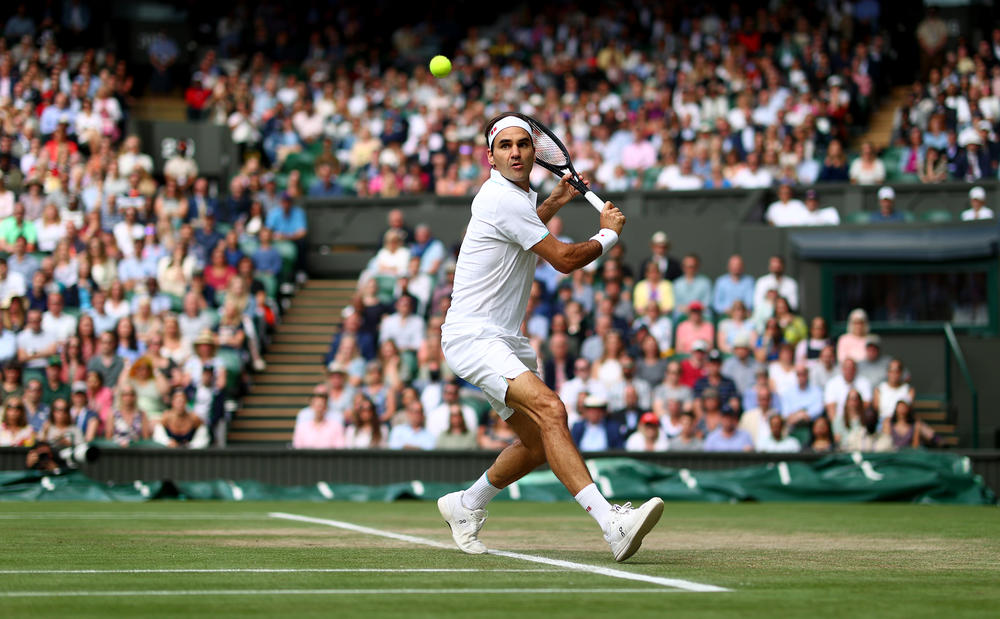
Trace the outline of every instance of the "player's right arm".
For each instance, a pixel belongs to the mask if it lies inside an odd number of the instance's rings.
[[[548,235],[532,247],[532,251],[547,261],[558,271],[567,274],[588,264],[602,255],[605,250],[604,246],[601,242],[594,239],[578,243],[563,243],[552,235]],[[613,231],[616,239],[621,232],[625,222],[625,215],[609,201],[605,205],[600,215],[600,221],[601,229]]]

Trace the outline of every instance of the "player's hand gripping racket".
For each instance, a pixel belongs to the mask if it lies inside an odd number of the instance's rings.
[[[574,168],[567,149],[563,143],[544,125],[532,117],[526,115],[522,117],[529,123],[535,150],[535,162],[549,170],[561,178],[568,173],[572,175],[568,182],[588,200],[599,212],[603,211],[605,202],[586,186]]]

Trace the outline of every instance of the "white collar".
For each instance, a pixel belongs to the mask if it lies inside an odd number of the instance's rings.
[[[526,191],[522,188],[502,175],[499,171],[494,168],[491,168],[490,175],[490,180],[498,183],[502,185],[513,189],[525,195],[530,199],[534,200],[536,195],[537,195],[535,191],[530,189]]]

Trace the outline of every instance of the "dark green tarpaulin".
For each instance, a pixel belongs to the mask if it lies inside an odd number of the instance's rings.
[[[662,467],[626,458],[588,459],[587,464],[602,492],[611,500],[642,499],[657,495],[668,501],[806,501],[851,502],[888,501],[982,505],[996,504],[997,496],[971,471],[968,458],[947,454],[914,451],[889,454],[837,454],[812,462],[786,462],[722,471],[695,471]],[[464,484],[409,482],[377,486],[368,486],[322,482],[306,486],[277,486],[249,480],[177,482],[168,480],[110,484],[96,482],[77,471],[50,477],[34,471],[0,472],[0,501],[141,501],[158,499],[250,501],[269,500],[328,501],[332,500],[381,501],[434,499],[450,491],[463,488]],[[572,500],[569,494],[549,470],[532,473],[500,494],[499,500],[544,501]]]

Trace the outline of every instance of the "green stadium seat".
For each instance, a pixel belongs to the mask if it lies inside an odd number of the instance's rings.
[[[926,211],[920,215],[920,220],[929,223],[948,223],[954,221],[954,216],[950,211],[943,209],[935,209]]]
[[[264,286],[268,297],[273,299],[277,298],[279,286],[276,277],[270,273],[256,272],[253,277],[260,281]]]
[[[375,278],[377,286],[377,295],[380,301],[386,303],[391,303],[395,297],[394,293],[396,284],[396,278],[389,276],[376,276]]]
[[[238,395],[243,365],[241,356],[239,351],[227,348],[219,348],[216,355],[221,359],[226,369],[227,375],[226,392],[230,397],[234,397]]]
[[[650,190],[656,188],[656,182],[661,171],[660,167],[655,166],[645,169],[642,175],[642,189]]]
[[[905,222],[910,223],[916,221],[916,216],[912,212],[904,211],[900,214],[902,214]]]
[[[863,211],[858,211],[845,214],[844,217],[844,223],[853,224],[865,224],[870,223],[870,213]]]
[[[315,157],[310,153],[304,151],[289,153],[283,162],[282,169],[283,172],[290,172],[293,170],[298,170],[304,175],[313,172]]]

